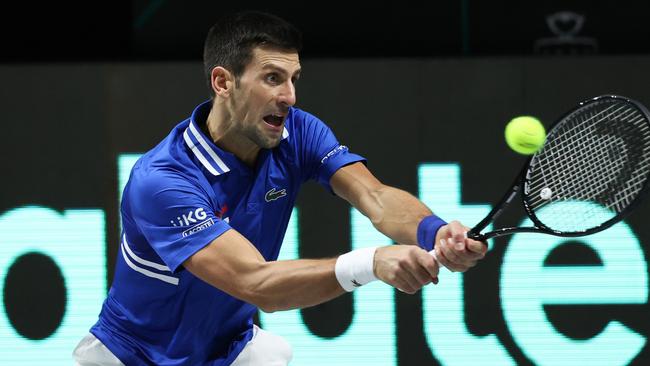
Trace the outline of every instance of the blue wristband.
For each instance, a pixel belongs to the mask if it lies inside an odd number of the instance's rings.
[[[419,223],[417,231],[417,240],[420,247],[425,250],[430,251],[434,248],[435,244],[435,238],[438,231],[441,227],[448,223],[435,215],[431,215],[426,217]]]

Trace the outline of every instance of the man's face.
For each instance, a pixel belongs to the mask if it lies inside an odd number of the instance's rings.
[[[295,84],[300,74],[300,66],[299,57],[296,52],[286,51],[270,48],[257,47],[253,51],[253,56],[239,80],[239,85],[234,88],[231,101],[233,122],[237,126],[241,133],[261,148],[272,148],[277,146],[281,140],[285,121],[289,108],[296,103],[296,97]]]

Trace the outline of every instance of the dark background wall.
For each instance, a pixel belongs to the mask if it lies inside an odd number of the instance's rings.
[[[20,207],[39,206],[56,210],[99,209],[105,212],[106,273],[104,286],[110,285],[119,236],[117,156],[127,153],[142,153],[155,145],[178,122],[186,118],[194,106],[206,98],[200,60],[202,38],[218,13],[240,7],[269,10],[286,17],[305,31],[304,73],[298,91],[298,106],[316,114],[332,127],[341,142],[368,158],[370,168],[384,182],[417,193],[420,163],[458,163],[462,169],[462,203],[488,204],[499,197],[525,159],[507,149],[503,139],[504,124],[520,113],[538,116],[547,126],[581,99],[608,93],[626,95],[649,105],[648,29],[642,26],[645,4],[636,2],[546,2],[534,5],[509,1],[491,2],[465,1],[438,3],[433,11],[409,4],[381,3],[362,5],[339,3],[290,4],[282,9],[263,3],[223,4],[219,2],[133,1],[116,5],[110,2],[89,5],[41,4],[41,9],[6,9],[2,14],[3,47],[0,51],[0,120],[2,124],[0,163],[4,172],[0,194],[0,216]],[[16,337],[36,334],[44,340],[55,331],[65,309],[65,280],[50,267],[32,258],[5,275],[3,290],[4,314],[13,328],[20,324]],[[497,240],[487,260],[464,276],[466,319],[470,331],[477,335],[496,334],[517,364],[530,365],[534,362],[521,350],[504,322],[499,295],[500,272],[508,240]],[[301,257],[333,256],[350,248],[349,205],[328,195],[315,184],[307,184],[299,197]],[[617,320],[646,337],[650,334],[647,301],[638,305],[577,306],[577,314],[590,314],[586,319],[576,316],[576,310],[550,309],[546,315],[572,340],[598,334],[598,327]],[[398,358],[400,365],[440,364],[423,339],[422,297],[395,293]],[[347,296],[302,312],[304,320],[316,336],[338,337],[352,319],[352,296]],[[560,35],[552,33],[545,21],[546,15],[569,10],[586,16],[584,26],[576,35],[568,36],[576,18],[557,18]],[[650,242],[648,202],[627,220],[642,244]],[[631,364],[644,365],[650,360],[646,345]],[[504,216],[499,224],[512,224],[523,218],[519,212]],[[8,350],[15,338],[1,338]],[[29,307],[32,313],[8,311]],[[35,282],[16,273],[30,273]]]
[[[648,39],[650,31],[645,25],[647,2],[628,0],[611,1],[557,0],[540,2],[503,0],[487,1],[466,0],[446,1],[432,3],[379,1],[368,3],[344,1],[285,1],[281,3],[260,1],[154,0],[122,1],[13,3],[6,3],[0,13],[0,36],[3,46],[0,52],[0,61],[13,62],[132,60],[200,60],[203,38],[217,17],[222,13],[245,9],[265,10],[284,17],[303,30],[305,40],[304,57],[426,57],[552,54],[560,53],[643,54],[650,50]],[[564,36],[563,43],[579,44],[576,48],[552,47],[535,47],[539,40]],[[547,16],[562,12],[570,12],[582,15],[582,21],[575,17],[559,17],[553,21],[555,32],[548,26]]]

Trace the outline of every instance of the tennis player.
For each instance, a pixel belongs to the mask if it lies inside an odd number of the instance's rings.
[[[339,143],[330,129],[320,119],[296,107],[296,84],[301,72],[299,57],[301,34],[283,19],[265,13],[245,12],[223,17],[210,31],[205,42],[204,63],[211,99],[197,106],[189,118],[176,126],[168,136],[135,164],[124,191],[121,206],[123,229],[113,284],[97,321],[73,352],[77,365],[287,365],[293,354],[287,341],[252,324],[257,309],[267,312],[308,307],[319,304],[378,279],[411,295],[431,282],[437,283],[438,263],[430,252],[434,246],[439,263],[455,271],[465,271],[486,254],[484,244],[465,238],[467,228],[455,221],[446,224],[410,193],[381,184],[366,168],[363,158]],[[355,250],[332,259],[276,261],[300,185],[312,179],[354,206],[370,219],[377,229],[401,245]]]

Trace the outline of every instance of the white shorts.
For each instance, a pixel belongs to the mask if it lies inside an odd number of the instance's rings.
[[[79,343],[73,352],[73,357],[75,362],[75,366],[125,366],[116,356],[115,357],[107,347],[91,333],[88,333]]]
[[[291,361],[293,353],[291,345],[282,337],[264,330],[254,325],[254,333],[253,337],[246,345],[239,355],[230,366],[286,366]]]
[[[252,339],[247,343],[242,351],[230,366],[286,366],[292,360],[292,348],[288,342],[282,337],[266,331],[254,325],[254,334]],[[82,339],[73,352],[73,357],[75,362],[75,366],[124,366],[124,364],[92,334],[90,333]]]

